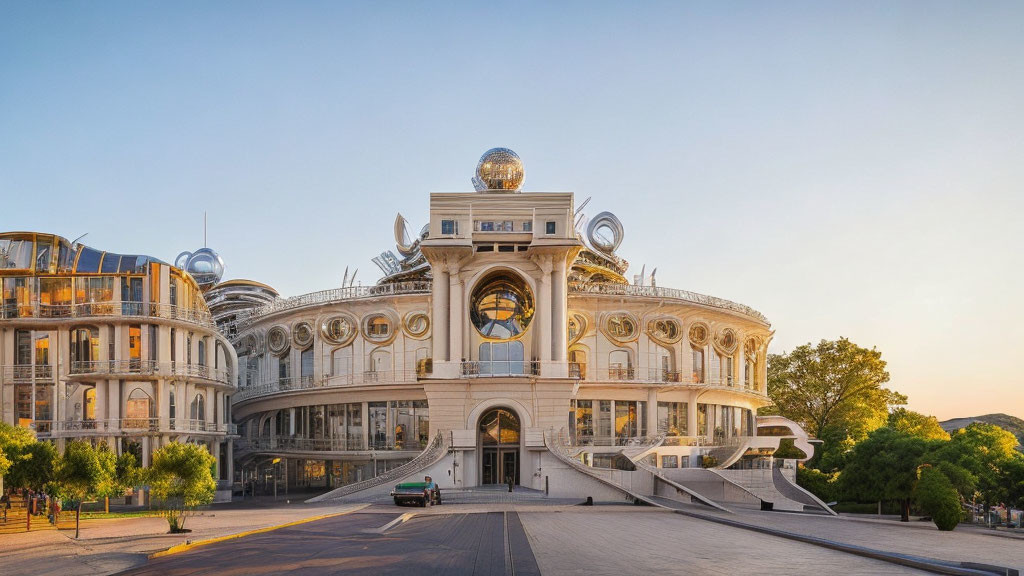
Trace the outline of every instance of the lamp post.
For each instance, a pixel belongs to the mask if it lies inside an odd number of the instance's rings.
[[[273,474],[274,480],[274,499],[277,500],[278,476],[278,466],[282,458],[274,458],[272,461],[273,468],[274,470]]]

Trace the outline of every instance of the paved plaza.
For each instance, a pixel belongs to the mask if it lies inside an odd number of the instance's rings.
[[[653,507],[620,505],[582,506],[526,494],[510,497],[466,492],[432,508],[398,507],[386,501],[339,506],[263,505],[214,509],[189,521],[195,531],[186,537],[166,535],[166,524],[161,518],[136,518],[85,522],[81,541],[72,540],[69,533],[46,532],[14,535],[0,539],[0,571],[6,575],[93,574],[183,575],[216,572],[222,574],[362,574],[372,566],[378,574],[541,574],[545,575],[663,573],[737,574],[819,574],[839,569],[850,575],[924,573],[915,569]],[[704,507],[691,506],[684,511],[896,553],[955,562],[969,561],[1024,568],[1024,538],[964,526],[945,534],[926,522],[899,523],[886,520],[750,511],[719,515]],[[190,540],[196,541],[312,518],[309,522],[197,547],[183,552],[148,560],[147,555]]]

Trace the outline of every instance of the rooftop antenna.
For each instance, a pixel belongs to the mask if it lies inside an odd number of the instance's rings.
[[[207,213],[204,209],[204,248],[208,247],[207,246]]]
[[[74,245],[78,243],[78,241],[88,235],[88,232],[86,232],[72,241],[71,244]]]

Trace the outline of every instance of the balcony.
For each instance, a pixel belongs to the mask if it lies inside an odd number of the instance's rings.
[[[12,381],[16,383],[47,382],[52,383],[53,375],[53,367],[49,365],[7,365],[2,367],[3,380],[8,382]]]
[[[81,377],[102,377],[123,375],[127,376],[140,375],[171,378],[181,376],[208,380],[225,385],[234,385],[230,371],[223,369],[216,369],[201,365],[176,362],[167,362],[161,363],[149,360],[129,359],[130,360],[75,361],[71,363],[69,374]]]
[[[123,418],[117,419],[82,420],[78,421],[51,421],[37,420],[33,423],[33,427],[40,438],[105,436],[112,435],[132,435],[166,433],[237,434],[237,429],[234,424],[218,423],[203,420],[181,419],[173,420],[154,418]]]
[[[540,361],[520,361],[482,361],[462,362],[460,374],[464,378],[511,377],[515,377],[531,375],[536,376],[540,374]]]
[[[258,397],[266,396],[284,392],[303,390],[334,389],[377,384],[384,385],[399,383],[417,382],[419,373],[414,369],[404,371],[367,371],[355,374],[337,375],[316,379],[312,376],[285,378],[253,385],[242,388],[231,397],[234,403]]]
[[[135,302],[96,302],[72,304],[43,304],[35,301],[30,303],[6,303],[0,307],[0,318],[5,319],[31,318],[56,319],[102,317],[153,318],[176,320],[205,326],[212,329],[216,328],[207,309],[192,309],[166,304]]]

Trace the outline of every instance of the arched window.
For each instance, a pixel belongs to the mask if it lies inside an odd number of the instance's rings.
[[[581,379],[586,379],[587,353],[585,349],[581,348],[574,348],[569,351],[570,377],[577,377]]]
[[[203,393],[197,393],[191,404],[190,411],[190,419],[198,421],[205,422],[205,399]]]
[[[630,351],[623,349],[614,349],[609,354],[609,379],[614,380],[629,380],[633,379],[631,359]]]
[[[692,383],[703,383],[704,381],[705,370],[704,349],[695,347],[690,350],[692,350]]]
[[[153,404],[149,395],[140,388],[135,388],[129,395],[126,402],[125,419],[123,423],[123,428],[136,428],[149,429],[149,420],[152,416]]]
[[[376,380],[380,375],[390,372],[392,364],[391,351],[383,348],[379,348],[372,351],[369,357],[367,369],[367,377],[372,380]]]

